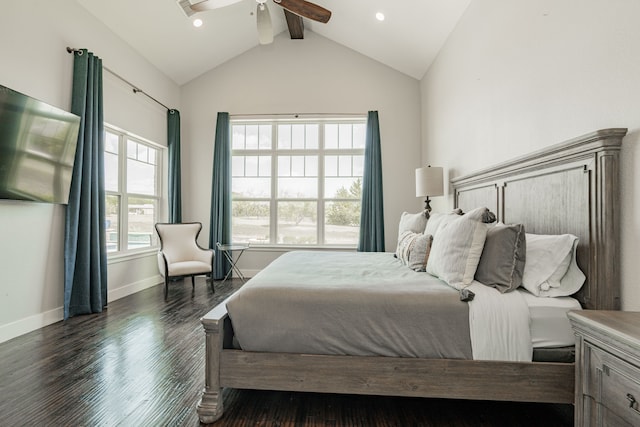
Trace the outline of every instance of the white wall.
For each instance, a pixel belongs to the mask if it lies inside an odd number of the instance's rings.
[[[65,47],[87,48],[103,59],[103,65],[109,68],[171,107],[179,108],[179,87],[138,55],[126,44],[73,0],[23,0],[2,3],[0,17],[0,84],[69,111],[70,105],[73,57],[66,52]],[[63,242],[65,207],[60,205],[7,201],[0,201],[0,342],[45,325],[62,319],[63,289]],[[105,72],[104,77],[105,121],[166,146],[166,111],[139,94],[135,95],[127,85]],[[109,265],[109,300],[160,282],[154,254],[128,261],[124,260]]]
[[[183,162],[190,167],[183,169],[184,219],[204,222],[200,242],[203,246],[208,244],[213,148],[217,112],[224,111],[235,114],[304,113],[363,113],[373,109],[379,112],[383,162],[385,232],[386,250],[394,250],[397,239],[397,224],[402,210],[419,210],[422,202],[414,197],[414,169],[420,165],[420,98],[418,81],[307,30],[304,40],[290,40],[286,32],[276,37],[273,44],[254,48],[182,86],[183,122]],[[243,256],[242,269],[250,272],[260,269],[280,252],[252,250]]]
[[[626,310],[640,310],[640,264],[636,261],[640,250],[640,187],[633,184],[640,181],[640,117],[638,105],[640,101],[640,3],[635,0],[539,0],[474,0],[421,83],[422,111],[422,161],[447,167],[451,176],[457,176],[601,128],[627,127],[630,134],[623,140],[621,189],[622,197],[621,228],[622,307]],[[437,199],[433,206],[451,206],[452,198]]]

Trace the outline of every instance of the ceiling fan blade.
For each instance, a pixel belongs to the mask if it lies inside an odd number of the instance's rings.
[[[271,19],[269,10],[265,2],[257,5],[256,17],[258,38],[260,44],[269,44],[273,42],[273,32]]]
[[[293,13],[309,19],[323,23],[327,23],[331,16],[331,11],[313,3],[303,0],[272,0],[277,4]]]
[[[239,2],[243,0],[205,0],[194,4],[190,6],[191,10],[198,12],[212,10],[228,6],[232,4]]]

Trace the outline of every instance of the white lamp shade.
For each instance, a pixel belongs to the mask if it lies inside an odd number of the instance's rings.
[[[440,196],[444,195],[443,178],[443,167],[432,167],[417,168],[415,171],[416,183],[416,197],[435,196]]]

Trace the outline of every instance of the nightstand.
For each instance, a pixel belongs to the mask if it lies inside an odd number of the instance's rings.
[[[595,310],[572,311],[568,315],[576,335],[575,426],[640,426],[640,312],[605,311]]]

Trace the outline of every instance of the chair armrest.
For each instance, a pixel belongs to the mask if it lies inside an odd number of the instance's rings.
[[[198,249],[193,252],[194,260],[209,264],[212,264],[214,256],[214,250],[210,249],[205,249],[198,246]]]
[[[162,251],[158,251],[157,253],[157,257],[158,267],[161,275],[164,277],[169,264],[170,264],[170,260],[167,254],[163,253]]]

